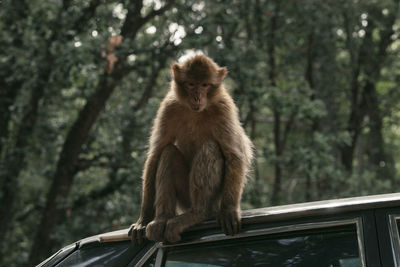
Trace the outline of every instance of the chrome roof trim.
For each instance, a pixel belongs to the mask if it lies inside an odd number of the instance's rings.
[[[367,196],[319,201],[295,204],[262,208],[242,211],[242,218],[243,224],[251,223],[275,221],[309,216],[333,214],[340,212],[354,211],[372,208],[376,208],[400,206],[400,193],[394,193],[392,194],[387,194]],[[84,243],[92,241],[95,237],[101,242],[122,241],[129,240],[128,232],[129,228],[121,230],[106,233],[84,239]],[[206,229],[217,225],[215,220],[208,220],[187,230],[189,231]]]
[[[303,203],[271,207],[250,210],[242,212],[243,218],[249,219],[257,217],[272,216],[276,216],[284,214],[303,213],[303,212],[318,211],[325,210],[334,212],[338,211],[342,211],[363,209],[385,206],[391,206],[400,205],[400,193],[393,193],[391,194],[387,194],[375,195],[359,197],[336,199]]]
[[[147,261],[157,250],[157,249],[161,247],[161,243],[155,243],[145,254],[135,265],[136,266],[140,267],[144,265]]]

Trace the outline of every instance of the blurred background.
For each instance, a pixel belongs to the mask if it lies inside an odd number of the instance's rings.
[[[126,228],[138,218],[141,198],[141,173],[145,158],[150,128],[160,101],[167,91],[170,78],[169,64],[193,54],[204,53],[230,70],[226,83],[240,111],[241,121],[256,147],[256,160],[242,199],[242,209],[274,205],[399,191],[400,187],[400,59],[400,21],[399,0],[301,0],[230,0],[170,1],[152,0],[46,0],[0,0],[0,266],[19,266],[36,264],[63,246],[85,237],[103,232]]]

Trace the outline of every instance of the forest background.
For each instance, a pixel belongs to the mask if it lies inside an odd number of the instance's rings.
[[[204,0],[200,1],[168,0],[123,0],[117,1],[95,0],[0,0],[0,266],[19,266],[36,264],[61,247],[87,236],[127,227],[138,218],[141,198],[141,174],[146,154],[149,132],[159,104],[167,90],[170,77],[169,65],[174,61],[196,53],[204,53],[230,70],[226,84],[239,108],[241,121],[256,147],[256,161],[242,199],[242,209],[326,199],[400,191],[400,21],[399,0],[287,0]]]

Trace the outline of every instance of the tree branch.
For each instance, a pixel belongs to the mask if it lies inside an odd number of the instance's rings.
[[[288,121],[287,121],[283,132],[283,136],[281,142],[281,149],[283,153],[284,148],[285,148],[288,137],[294,123],[294,121],[296,117],[298,110],[298,106],[296,106],[290,115]]]
[[[144,17],[141,16],[141,10],[143,7],[143,2],[140,0],[130,0],[127,7],[128,11],[125,21],[121,29],[121,35],[125,38],[130,38],[136,35],[137,31],[146,23],[155,17],[161,15],[167,11],[174,4],[175,0],[168,0],[164,6],[157,10],[152,10]]]
[[[89,5],[89,6],[85,8],[82,12],[82,15],[77,19],[72,28],[74,30],[78,32],[82,31],[82,30],[87,23],[94,15],[99,5],[101,4],[102,0],[92,0]]]
[[[87,203],[100,199],[101,199],[110,194],[114,192],[122,186],[126,182],[127,176],[123,176],[122,178],[118,179],[109,179],[106,185],[100,189],[91,191],[88,195],[82,196],[81,196],[76,200],[73,202],[71,208],[72,210],[81,208],[82,207],[86,206]]]
[[[143,24],[146,23],[153,18],[157,16],[161,15],[167,11],[169,9],[170,9],[175,2],[175,0],[168,0],[166,4],[164,6],[157,10],[153,10],[143,18]]]

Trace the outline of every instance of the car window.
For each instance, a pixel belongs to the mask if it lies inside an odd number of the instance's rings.
[[[196,267],[233,266],[289,266],[304,267],[308,266],[335,267],[355,267],[362,266],[360,257],[356,225],[347,225],[349,226],[334,227],[323,229],[293,232],[289,233],[259,236],[255,237],[239,238],[226,241],[211,242],[194,245],[180,246],[173,247],[168,249],[165,264],[168,267],[179,267],[183,266]]]
[[[115,242],[103,243],[95,242],[87,244],[75,251],[59,264],[56,266],[123,266],[127,266],[137,253],[143,247],[134,245],[129,241],[124,242]]]
[[[393,255],[394,259],[398,266],[399,264],[400,266],[400,235],[399,237],[400,229],[400,215],[398,214],[390,214],[389,217],[391,235],[391,239]]]
[[[155,266],[156,258],[157,253],[155,253],[141,266],[146,267],[153,267]]]
[[[399,236],[400,230],[400,218],[397,218],[396,220],[397,232],[396,234],[398,235],[396,236],[400,238],[400,234]]]

